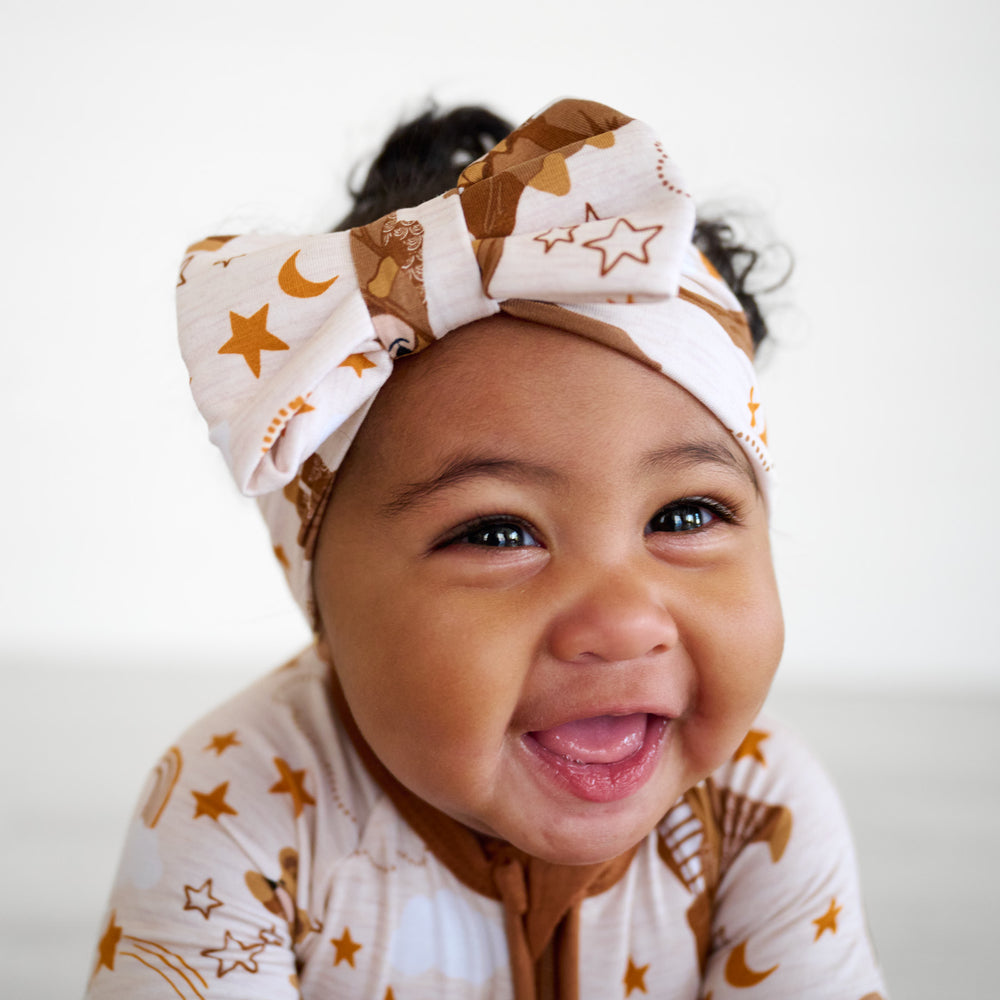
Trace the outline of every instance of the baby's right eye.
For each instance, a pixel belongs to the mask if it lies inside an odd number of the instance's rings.
[[[498,518],[494,519],[481,519],[463,526],[455,531],[442,545],[469,545],[490,548],[516,548],[540,546],[526,525],[514,520]]]

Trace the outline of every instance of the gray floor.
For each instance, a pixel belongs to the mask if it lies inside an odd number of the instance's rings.
[[[772,710],[804,733],[837,780],[853,821],[874,936],[894,999],[905,1000],[996,997],[995,900],[1000,892],[1000,777],[1000,695],[889,697],[782,687],[772,696]],[[94,668],[71,670],[4,664],[5,720],[0,732],[0,854],[4,859],[4,904],[0,911],[0,980],[3,995],[28,1000],[80,996],[90,970],[99,921],[132,802],[151,762],[190,719],[250,679],[248,675]]]
[[[772,698],[773,710],[805,734],[834,777],[847,806],[857,843],[870,925],[894,1000],[938,1000],[965,997],[983,1000],[1000,996],[996,971],[996,899],[1000,890],[1000,779],[996,765],[1000,754],[1000,697],[994,695],[883,697],[781,691]]]

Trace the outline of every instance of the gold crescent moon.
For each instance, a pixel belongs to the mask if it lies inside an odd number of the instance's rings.
[[[278,279],[280,288],[289,296],[304,298],[315,297],[326,291],[337,279],[340,275],[336,275],[327,281],[323,282],[314,282],[304,278],[298,271],[296,265],[296,258],[301,251],[297,250],[284,263],[279,273]]]
[[[780,965],[776,965],[765,971],[757,972],[748,967],[745,954],[747,942],[745,941],[735,947],[730,954],[725,967],[725,979],[732,986],[743,988],[755,986],[772,974]]]

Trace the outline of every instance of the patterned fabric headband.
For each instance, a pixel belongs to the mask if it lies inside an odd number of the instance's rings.
[[[771,468],[753,368],[751,336],[737,299],[691,243],[695,209],[674,165],[649,127],[601,104],[563,99],[530,119],[462,173],[456,188],[415,208],[402,208],[368,225],[345,232],[318,235],[211,237],[190,247],[181,265],[177,296],[181,350],[190,373],[192,393],[242,492],[257,496],[294,595],[315,627],[310,562],[323,510],[336,471],[371,404],[398,359],[477,319],[501,312],[588,337],[634,357],[674,380],[707,406],[743,447],[767,496]]]

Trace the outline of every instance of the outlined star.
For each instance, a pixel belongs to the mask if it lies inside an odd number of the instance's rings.
[[[229,314],[232,333],[232,337],[218,350],[217,354],[237,354],[243,357],[256,378],[259,378],[261,368],[260,355],[262,351],[280,351],[290,349],[287,344],[269,332],[266,327],[269,304],[265,305],[250,317],[244,317],[231,310]]]
[[[601,277],[605,276],[625,258],[629,258],[641,264],[649,264],[647,248],[649,243],[659,234],[663,227],[659,225],[636,229],[626,218],[618,218],[607,235],[584,242],[583,246],[600,252],[602,256]]]
[[[751,415],[751,428],[756,426],[757,411],[761,404],[753,400],[754,387],[751,387],[749,401],[747,405]]]
[[[650,965],[638,966],[635,964],[630,956],[628,962],[628,966],[623,981],[625,988],[625,996],[628,997],[633,991],[637,989],[644,993],[647,992],[645,981],[645,975]]]
[[[766,760],[760,748],[761,743],[770,737],[770,732],[750,729],[733,755],[733,763],[745,757],[750,757],[766,767]]]
[[[230,747],[243,745],[237,740],[237,731],[232,731],[228,733],[219,735],[213,735],[210,743],[203,748],[204,752],[214,750],[219,757]]]
[[[585,222],[599,221],[601,218],[591,204],[587,201],[585,208],[586,213],[585,218]]]
[[[209,919],[210,914],[213,909],[223,905],[222,901],[212,895],[212,878],[207,878],[200,888],[196,889],[188,885],[184,886],[186,900],[183,910],[195,910],[201,913],[205,919]]]
[[[203,815],[207,815],[217,822],[220,815],[225,814],[238,815],[237,810],[233,809],[225,800],[228,787],[228,780],[219,785],[209,793],[203,793],[192,790],[192,794],[196,801],[195,819]]]
[[[122,927],[116,924],[116,911],[112,910],[106,930],[98,945],[98,961],[94,972],[103,967],[113,971],[117,948],[123,931]]]
[[[269,928],[261,929],[258,935],[259,939],[266,945],[275,945],[279,946],[283,945],[283,939],[277,932],[275,925],[273,923]]]
[[[565,243],[572,244],[574,241],[573,234],[577,226],[560,228],[552,228],[535,236],[532,240],[546,244],[544,252],[547,254],[557,243]]]
[[[337,366],[340,367],[347,367],[353,369],[358,377],[362,377],[362,373],[364,370],[377,367],[375,363],[371,361],[362,353],[356,353],[350,355]]]
[[[340,939],[334,938],[330,938],[330,943],[334,945],[336,952],[334,959],[334,966],[339,965],[342,961],[346,961],[353,969],[355,967],[354,954],[364,946],[352,940],[349,929],[346,925]]]
[[[822,916],[811,921],[817,926],[814,942],[818,940],[825,931],[829,931],[835,935],[837,931],[837,917],[842,910],[842,907],[837,905],[836,897],[833,897],[827,912]]]
[[[274,763],[281,777],[268,791],[273,794],[288,793],[292,798],[295,818],[301,814],[305,805],[315,805],[315,799],[304,789],[305,769],[293,771],[288,763],[280,757],[274,757]]]
[[[233,936],[227,928],[225,935],[223,947],[212,949],[205,949],[200,952],[203,956],[214,959],[219,962],[217,978],[221,978],[239,966],[251,973],[256,973],[259,969],[255,958],[266,946],[263,942],[259,941],[244,943]]]

